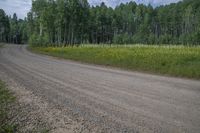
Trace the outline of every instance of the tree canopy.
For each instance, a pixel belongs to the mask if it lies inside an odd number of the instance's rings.
[[[17,41],[17,43],[22,42],[27,42],[29,38],[29,43],[42,46],[51,45],[62,46],[79,44],[83,43],[102,44],[133,44],[137,43],[146,44],[193,44],[197,45],[200,44],[200,1],[194,0],[183,0],[182,2],[154,8],[150,5],[136,4],[135,2],[131,2],[124,4],[120,4],[115,9],[108,7],[103,3],[97,7],[90,6],[87,0],[32,0],[32,8],[25,19],[26,20],[18,20],[15,13],[12,18],[7,16],[1,8],[0,13],[0,41],[13,42]]]

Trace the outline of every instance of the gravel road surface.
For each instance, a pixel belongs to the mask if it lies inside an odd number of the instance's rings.
[[[73,124],[77,124],[76,129],[81,128],[78,130],[72,130],[69,132],[109,132],[154,133],[200,133],[200,81],[152,75],[136,72],[132,72],[98,66],[78,63],[76,62],[59,59],[52,57],[34,54],[28,51],[25,46],[9,45],[5,45],[0,51],[0,78],[9,78],[13,80],[18,84],[39,98],[52,105],[61,107],[60,119],[64,118],[65,115],[74,121],[78,118],[82,122],[73,122]]]

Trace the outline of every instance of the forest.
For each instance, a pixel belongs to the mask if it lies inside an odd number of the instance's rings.
[[[180,2],[154,8],[150,5],[137,4],[132,1],[128,3],[119,5],[115,8],[107,7],[104,2],[97,6],[90,6],[87,0],[32,0],[32,8],[25,19],[18,19],[17,15],[7,16],[3,9],[0,9],[0,42],[15,43],[28,43],[34,46],[63,46],[83,44],[163,44],[200,45],[200,0],[184,0]]]

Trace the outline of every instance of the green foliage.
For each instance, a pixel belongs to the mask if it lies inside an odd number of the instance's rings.
[[[0,82],[0,133],[13,133],[16,127],[12,125],[10,125],[6,122],[8,115],[7,113],[9,109],[9,106],[15,99],[12,95],[8,90],[5,85],[1,80]]]
[[[8,41],[10,27],[9,23],[9,19],[7,15],[6,17],[6,15],[4,11],[5,10],[0,9],[0,42],[4,42]]]
[[[42,36],[34,34],[29,38],[29,44],[32,46],[38,47],[38,46],[42,47],[49,46],[47,45],[51,42],[49,42],[49,38],[47,34],[46,36],[46,34]]]
[[[133,70],[143,71],[169,75],[176,76],[200,79],[200,47],[195,47],[173,46],[140,46],[142,45],[136,46],[125,46],[127,47],[112,45],[111,47],[107,46],[101,47],[100,46],[94,47],[90,46],[76,47],[57,48],[49,47],[45,48],[37,47],[32,48],[33,51],[39,52],[45,54],[63,58],[75,60],[90,63],[98,64],[102,65],[106,65],[123,68]]]
[[[13,14],[13,17],[8,17],[5,13],[3,9],[0,9],[0,42],[12,43],[16,43],[18,44],[22,43],[26,43],[28,39],[27,28],[27,23],[26,19],[24,19],[26,20],[18,19],[16,13]]]
[[[34,46],[38,44],[37,41],[37,35],[34,34],[30,36],[29,39],[29,44],[32,46]]]
[[[104,2],[99,5],[91,8],[87,0],[34,0],[32,3],[32,7],[31,12],[29,12],[24,20],[18,19],[15,13],[12,18],[7,16],[1,8],[0,13],[0,42],[26,43],[28,39],[31,44],[45,46],[50,45],[63,46],[80,44],[84,43],[99,44],[135,44],[139,43],[144,44],[153,44],[151,43],[160,44],[189,44],[200,45],[200,0],[184,0],[177,3],[154,8],[150,5],[137,4],[132,1],[128,3],[119,5],[114,9],[106,6]]]
[[[31,19],[34,24],[34,30],[31,32],[34,34],[45,33],[49,35],[49,42],[56,44],[72,45],[81,43],[88,42],[92,44],[131,44],[135,43],[148,44],[194,44],[198,45],[200,43],[199,38],[200,5],[200,2],[195,0],[185,0],[182,2],[177,3],[159,7],[154,9],[151,5],[146,6],[142,4],[138,5],[134,2],[130,2],[125,4],[121,4],[114,9],[107,7],[104,2],[100,5],[95,7],[89,7],[87,0],[72,0],[74,1],[66,0],[49,1],[41,0],[34,0],[32,8],[33,13],[37,15]]]
[[[115,44],[129,44],[133,43],[133,42],[132,38],[133,40],[132,36],[131,36],[127,34],[120,34],[122,35],[118,35],[114,36],[114,40],[113,40]]]

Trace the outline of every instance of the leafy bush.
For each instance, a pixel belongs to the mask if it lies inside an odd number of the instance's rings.
[[[49,42],[49,38],[47,34],[46,34],[42,36],[34,34],[30,36],[32,37],[29,38],[29,44],[32,46],[37,46],[35,47],[40,46],[40,47],[49,46],[47,45],[51,42]]]
[[[132,36],[127,34],[122,34],[118,35],[115,35],[113,40],[115,44],[129,44],[133,43]]]

